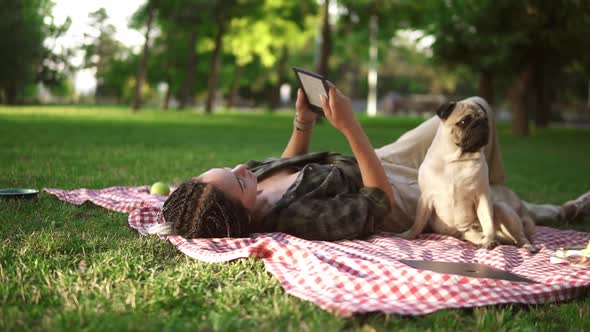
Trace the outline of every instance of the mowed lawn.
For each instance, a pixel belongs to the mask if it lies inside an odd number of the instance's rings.
[[[445,310],[419,317],[373,314],[342,318],[324,311],[312,304],[285,294],[278,282],[265,270],[261,261],[249,259],[220,264],[201,263],[178,253],[170,244],[155,237],[141,237],[127,226],[127,215],[89,205],[77,206],[66,204],[43,192],[37,201],[0,201],[0,330],[205,330],[365,330],[564,330],[590,330],[590,296],[566,303],[528,306],[509,305],[460,310]],[[176,183],[214,166],[231,166],[243,161],[280,155],[291,133],[293,113],[249,114],[225,113],[205,115],[188,112],[145,111],[135,115],[123,108],[54,107],[0,108],[0,188],[20,187],[41,188],[99,188],[118,185],[135,186],[161,181]],[[500,140],[508,175],[508,184],[525,199],[536,202],[559,203],[590,190],[590,129],[556,129],[534,130],[528,138],[513,138],[508,124],[500,124]],[[363,118],[362,122],[375,147],[391,142],[422,121],[416,118]],[[324,122],[315,131],[312,150],[330,150],[351,153],[343,136]],[[578,224],[555,227],[590,230],[590,225]]]

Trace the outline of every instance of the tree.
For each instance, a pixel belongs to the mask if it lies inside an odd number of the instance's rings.
[[[140,61],[140,55],[133,54],[130,49],[128,50],[120,56],[111,60],[108,67],[101,74],[102,98],[108,97],[108,100],[118,103],[131,104],[133,100],[136,86],[135,77],[138,65]],[[148,92],[149,88],[147,84],[142,84],[142,95],[144,95]]]
[[[475,72],[479,74],[479,94],[492,105],[495,99],[494,82],[497,77],[496,74],[501,71],[508,58],[507,46],[509,35],[503,34],[505,15],[508,10],[504,2],[496,2],[484,0],[480,1],[469,0],[464,2],[457,1],[441,2],[437,1],[425,2],[422,7],[416,8],[426,14],[422,16],[415,15],[414,18],[418,18],[420,26],[435,39],[432,47],[435,58],[439,63],[452,66],[467,65]]]
[[[187,38],[182,42],[187,46],[181,48],[187,53],[183,55],[177,54],[175,56],[184,57],[184,74],[182,80],[182,86],[180,90],[180,95],[179,110],[193,104],[195,74],[197,66],[197,50],[200,32],[205,34],[211,23],[210,19],[211,9],[214,3],[206,0],[175,0],[161,2],[159,10],[160,14],[159,18],[160,24],[162,30],[169,29],[177,35],[183,35]]]
[[[45,17],[45,22],[43,30],[45,38],[43,46],[42,61],[38,68],[36,75],[36,81],[41,83],[53,93],[64,95],[70,88],[71,82],[69,82],[69,78],[72,74],[75,68],[70,61],[74,54],[74,49],[62,46],[58,46],[58,42],[65,34],[69,29],[71,25],[71,20],[68,16],[63,24],[57,24],[51,12],[53,5],[51,2],[46,8]]]
[[[50,1],[38,0],[25,1],[17,0],[3,0],[0,15],[0,31],[4,37],[0,39],[0,62],[0,102],[11,104],[19,103],[22,92],[27,85],[34,83],[38,69],[42,62],[45,49],[43,43],[45,38],[44,29],[44,15],[50,6]]]
[[[332,40],[330,22],[330,16],[329,12],[330,4],[330,0],[324,0],[322,7],[322,23],[321,27],[320,50],[319,61],[318,61],[316,70],[320,75],[328,76],[329,64],[329,60],[332,48]]]
[[[195,93],[206,92],[205,108],[212,111],[214,98],[218,91],[229,90],[229,100],[234,100],[241,86],[240,81],[244,76],[252,78],[255,82],[249,85],[249,89],[258,91],[266,89],[270,83],[273,87],[286,79],[288,72],[284,70],[277,76],[278,71],[267,71],[279,63],[285,68],[290,50],[300,50],[317,30],[309,28],[317,23],[308,17],[316,14],[317,5],[315,0],[295,1],[255,0],[210,1],[200,0],[173,0],[159,3],[154,20],[154,29],[158,31],[149,50],[150,60],[147,64],[147,80],[153,84],[164,81],[168,87],[162,107],[167,108],[172,97],[178,97],[180,109],[193,103]],[[145,9],[143,15],[136,26],[143,26],[147,20]],[[196,75],[208,78],[195,80]],[[255,68],[265,68],[265,70],[256,72]],[[211,61],[201,61],[206,58]],[[228,63],[222,66],[222,62]]]
[[[265,52],[273,53],[272,64],[277,66],[276,76],[277,80],[270,99],[271,109],[279,105],[279,93],[280,85],[287,80],[287,65],[289,49],[296,49],[302,47],[301,41],[309,40],[309,33],[305,31],[309,28],[305,19],[311,15],[315,15],[316,5],[309,0],[300,1],[247,0],[245,1],[219,1],[225,9],[221,11],[214,7],[214,13],[221,13],[215,15],[217,30],[215,34],[213,56],[210,68],[206,111],[212,111],[213,101],[217,88],[221,55],[222,44],[228,43],[227,39],[240,49],[238,52],[244,53],[244,44],[235,45],[236,40],[241,40],[240,43],[249,43],[239,35],[249,34],[256,28],[260,33],[253,34],[255,53],[261,54]],[[235,98],[237,86],[233,84],[233,88],[229,98]],[[239,78],[241,69],[239,65],[236,69]],[[225,36],[227,37],[225,42],[221,39]],[[242,60],[240,66],[245,65]],[[239,80],[234,81],[238,85]],[[230,54],[234,51],[230,49]],[[266,51],[262,51],[266,47]]]
[[[186,69],[185,56],[189,51],[189,46],[187,42],[188,34],[180,27],[173,22],[162,18],[158,18],[158,24],[160,31],[159,35],[155,37],[154,44],[151,49],[151,60],[148,64],[147,73],[147,80],[155,84],[162,82],[166,84],[166,90],[164,99],[162,103],[162,108],[166,110],[169,108],[171,99],[175,96],[180,96],[183,87]]]
[[[94,68],[96,71],[95,75],[97,82],[95,97],[99,99],[118,93],[108,87],[105,83],[105,76],[112,64],[123,56],[124,52],[124,48],[121,43],[114,38],[116,29],[112,24],[108,23],[108,16],[104,8],[101,8],[89,15],[92,20],[91,26],[95,29],[94,34],[84,34],[87,41],[82,47],[84,51],[84,68]]]
[[[377,111],[377,101],[378,59],[378,50],[385,39],[388,43],[394,35],[398,25],[398,19],[401,17],[397,13],[402,7],[402,3],[385,0],[342,0],[341,4],[346,9],[346,13],[340,21],[340,30],[344,27],[345,31],[351,28],[360,31],[366,31],[369,41],[368,53],[369,55],[369,68],[367,77],[368,91],[367,113],[370,115],[375,115]],[[366,46],[366,39],[364,43]]]
[[[513,115],[513,134],[518,135],[527,135],[529,123],[530,97],[534,93],[536,121],[539,126],[547,125],[552,94],[546,92],[553,90],[551,86],[552,82],[546,78],[557,74],[565,67],[580,57],[579,46],[584,43],[590,31],[590,3],[583,1],[574,1],[560,0],[553,1],[533,0],[520,1],[502,0],[497,1],[487,0],[443,1],[423,1],[420,8],[422,15],[416,22],[436,38],[433,48],[435,56],[444,63],[469,65],[473,70],[480,72],[480,94],[493,102],[494,96],[493,81],[499,74],[511,81],[508,93]]]
[[[14,104],[23,101],[23,91],[31,90],[32,86],[37,83],[41,83],[50,90],[56,89],[62,92],[66,91],[68,76],[73,70],[70,60],[74,50],[57,46],[57,40],[61,38],[69,28],[72,22],[68,17],[63,24],[56,24],[51,12],[54,4],[48,0],[19,1],[5,0],[0,15],[0,32],[4,33],[5,37],[0,39],[0,49],[8,51],[0,53],[0,102]]]
[[[145,40],[142,52],[141,59],[139,63],[135,80],[135,84],[132,110],[137,111],[141,108],[142,98],[142,85],[146,75],[148,58],[149,52],[150,34],[158,6],[158,0],[148,0],[147,4],[139,9],[134,16],[140,16],[136,20],[145,21],[145,25],[146,29],[145,34]]]
[[[221,65],[221,61],[223,41],[224,34],[226,33],[227,27],[232,17],[237,14],[244,14],[246,11],[238,5],[238,2],[234,0],[220,0],[215,2],[214,6],[212,8],[212,14],[217,30],[215,33],[214,42],[214,48],[211,61],[210,72],[208,76],[208,90],[205,108],[205,112],[211,113],[213,109],[213,105],[216,93],[219,76],[219,70]],[[250,9],[246,5],[244,9]]]
[[[559,88],[555,81],[547,78],[556,76],[566,67],[582,58],[584,53],[579,51],[579,46],[585,43],[590,32],[590,3],[582,1],[575,1],[559,0],[548,2],[537,0],[530,0],[522,3],[505,1],[506,7],[510,9],[503,14],[511,16],[504,23],[504,29],[500,31],[506,36],[509,58],[506,67],[517,73],[509,92],[514,119],[513,124],[513,134],[518,135],[529,135],[529,115],[534,112],[536,125],[543,128],[548,125],[550,108],[555,94],[549,92]],[[531,96],[534,102],[530,104]]]
[[[249,90],[268,90],[270,94],[270,106],[271,110],[278,106],[280,99],[279,91],[281,84],[291,81],[292,75],[288,75],[287,65],[293,54],[300,54],[306,49],[310,49],[309,44],[317,32],[317,4],[314,0],[296,1],[286,1],[280,2],[267,0],[262,3],[256,3],[253,10],[248,11],[248,15],[237,15],[231,20],[224,44],[224,48],[234,58],[234,75],[230,89],[228,105],[233,106],[240,84],[240,80],[243,75],[249,75],[249,69],[254,66],[261,69],[252,72],[255,76],[249,86]]]
[[[525,68],[529,66],[533,67],[532,83],[530,88],[536,102],[532,106],[534,110],[535,122],[538,127],[547,127],[551,111],[551,105],[555,95],[554,91],[561,86],[553,78],[557,76],[567,67],[574,63],[583,63],[588,52],[580,52],[579,46],[587,43],[590,32],[590,4],[586,1],[573,1],[559,0],[547,2],[538,0],[530,0],[525,8],[520,8],[526,23],[526,38],[521,41],[522,48],[519,49],[524,58]]]

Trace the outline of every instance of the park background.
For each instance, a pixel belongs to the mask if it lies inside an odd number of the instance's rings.
[[[502,118],[512,120],[514,134],[528,135],[530,120],[538,127],[545,127],[552,121],[590,121],[590,55],[585,50],[590,32],[589,3],[585,1],[419,1],[391,0],[333,1],[243,0],[203,1],[196,0],[107,2],[110,13],[97,2],[32,0],[26,1],[6,0],[0,18],[0,29],[6,36],[0,43],[0,102],[6,104],[37,103],[127,105],[137,112],[143,107],[167,109],[192,109],[209,113],[221,109],[262,109],[270,111],[291,107],[297,84],[290,67],[297,66],[325,75],[355,101],[355,110],[371,114],[427,114],[444,100],[454,100],[473,95],[482,96],[497,108]]]
[[[0,0],[0,184],[0,188],[26,187],[66,189],[148,185],[158,181],[178,183],[209,168],[280,155],[292,129],[296,79],[290,68],[295,65],[324,74],[353,99],[356,112],[374,146],[387,144],[423,121],[441,102],[481,94],[499,112],[498,131],[510,187],[528,201],[559,204],[590,190],[590,145],[590,53],[587,48],[590,31],[590,2],[581,0],[349,1],[212,0],[136,1]],[[127,227],[127,216],[90,205],[72,206],[42,192],[37,201],[0,201],[0,330],[363,330],[590,330],[590,300],[587,296],[567,303],[536,305],[506,305],[468,309],[444,310],[417,318],[375,313],[342,318],[287,294],[259,260],[245,259],[226,264],[205,264],[184,256],[168,243],[155,237],[141,237]],[[351,152],[344,138],[324,120],[315,127],[312,149]],[[589,223],[567,224],[556,222],[551,226],[589,231]]]

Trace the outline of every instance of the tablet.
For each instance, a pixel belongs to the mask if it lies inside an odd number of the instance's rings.
[[[414,268],[422,270],[429,270],[435,272],[447,274],[452,274],[476,278],[487,278],[519,282],[532,283],[537,283],[537,282],[510,272],[490,267],[489,266],[477,263],[453,262],[422,261],[420,260],[408,260],[400,259],[399,261]]]
[[[329,98],[328,92],[329,90],[328,85],[328,81],[322,76],[318,74],[307,71],[303,69],[296,67],[292,67],[304,92],[309,106],[311,111],[318,113],[323,115],[322,105],[320,97],[320,94],[324,95],[327,98]]]

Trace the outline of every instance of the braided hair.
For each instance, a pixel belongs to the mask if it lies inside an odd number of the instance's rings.
[[[246,237],[251,233],[250,220],[250,215],[247,209],[238,201],[228,196],[224,192],[213,185],[202,181],[188,181],[181,184],[165,201],[162,212],[167,223],[172,225],[175,234],[188,238],[240,237]]]

